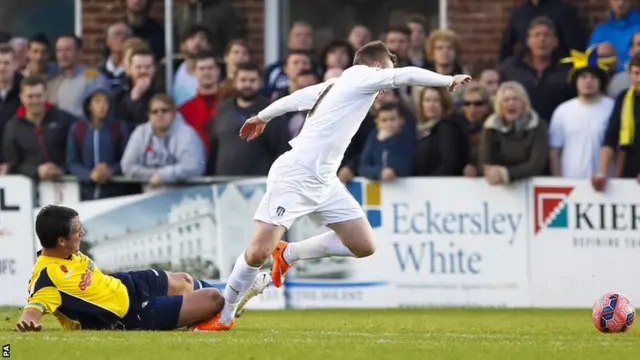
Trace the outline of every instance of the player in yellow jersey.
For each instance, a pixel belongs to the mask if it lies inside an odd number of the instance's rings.
[[[38,258],[29,285],[29,299],[17,324],[17,331],[41,331],[40,318],[46,313],[52,313],[66,330],[169,330],[190,326],[192,331],[202,331],[200,324],[206,324],[214,320],[225,303],[219,290],[204,281],[195,279],[187,273],[171,273],[160,270],[149,270],[104,274],[89,257],[79,252],[80,244],[84,231],[76,211],[66,207],[52,205],[42,209],[37,216],[35,228],[43,250]],[[254,296],[262,292],[268,284],[268,277],[265,273],[256,278],[256,286],[249,291],[243,300],[243,306]]]

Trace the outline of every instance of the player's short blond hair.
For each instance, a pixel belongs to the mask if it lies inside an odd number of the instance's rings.
[[[427,55],[427,60],[433,61],[433,57],[435,48],[437,42],[446,42],[452,44],[453,47],[456,54],[456,58],[460,57],[461,51],[461,46],[458,34],[451,30],[433,30],[429,35],[425,42],[425,51]]]
[[[397,63],[397,56],[391,52],[384,42],[377,40],[368,43],[355,52],[353,64],[356,65],[370,65],[374,62],[385,62],[389,57],[394,65]]]

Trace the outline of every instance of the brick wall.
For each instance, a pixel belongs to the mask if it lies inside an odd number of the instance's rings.
[[[523,2],[523,0],[448,0],[449,27],[461,35],[464,46],[464,52],[463,57],[465,62],[472,61],[479,58],[496,56],[502,31],[507,19],[510,8]],[[124,9],[120,0],[83,0],[83,36],[85,43],[85,60],[90,64],[97,64],[101,58],[105,30],[109,23],[122,18]],[[263,59],[263,52],[264,0],[232,0],[241,19],[241,25],[246,30],[247,38],[252,50],[252,58],[261,63]],[[603,0],[566,0],[579,8],[579,15],[590,31],[594,25],[606,19],[607,1]],[[152,9],[153,16],[158,19],[163,19],[163,1],[155,0]],[[185,0],[173,0],[177,3]]]
[[[463,58],[465,63],[481,58],[493,58],[497,56],[502,32],[507,21],[510,9],[515,6],[524,2],[523,0],[448,0],[448,15],[449,27],[461,35],[464,49]],[[579,15],[586,27],[586,31],[591,31],[595,25],[606,18],[608,1],[602,0],[566,0],[578,8]]]
[[[124,17],[124,0],[82,0],[82,30],[84,45],[84,61],[88,64],[97,65],[102,58],[102,50],[104,45],[106,28],[111,23]],[[263,59],[263,35],[264,17],[263,0],[234,0],[233,2],[241,19],[241,27],[247,31],[247,40],[251,47],[253,59],[261,63]],[[162,22],[164,12],[163,0],[155,0],[152,5],[152,16]],[[173,0],[177,4],[186,0]]]

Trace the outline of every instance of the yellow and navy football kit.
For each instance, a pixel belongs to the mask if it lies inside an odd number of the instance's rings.
[[[110,275],[104,274],[87,255],[79,253],[67,259],[50,257],[41,255],[37,259],[29,286],[29,299],[25,308],[34,308],[54,315],[65,329],[73,330],[84,329],[98,330],[111,329],[136,330],[169,330],[177,328],[182,299],[182,295],[168,296],[168,276],[163,270],[149,270],[117,273]]]

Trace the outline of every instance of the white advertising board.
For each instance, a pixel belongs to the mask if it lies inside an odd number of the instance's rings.
[[[33,204],[33,190],[32,183],[28,178],[20,176],[0,176],[0,290],[0,305],[24,306],[28,295],[28,282],[30,278],[35,258],[34,233],[32,214]]]
[[[640,289],[637,285],[637,276],[640,272],[640,185],[634,180],[611,180],[604,193],[595,192],[588,180],[570,180],[550,178],[537,178],[532,180],[530,192],[531,202],[530,266],[532,295],[532,305],[536,307],[591,307],[598,297],[607,292],[621,292],[633,299],[640,299]]]

